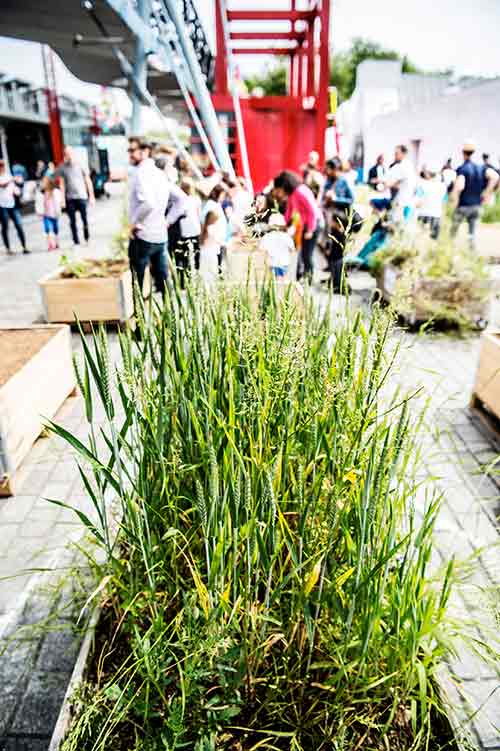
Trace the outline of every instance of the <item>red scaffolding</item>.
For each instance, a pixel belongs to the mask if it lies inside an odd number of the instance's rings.
[[[289,10],[227,10],[227,21],[230,25],[229,38],[233,55],[250,55],[261,54],[284,57],[288,60],[288,90],[286,96],[252,96],[241,98],[241,108],[253,181],[256,188],[261,189],[276,173],[285,168],[298,169],[310,150],[317,150],[323,160],[328,109],[330,0],[313,0],[307,9],[296,9],[296,0],[291,0]],[[219,0],[215,0],[217,51],[215,65],[215,89],[212,98],[226,136],[237,174],[242,174],[241,154],[234,122],[234,113],[228,78],[228,53],[224,31],[224,4]],[[262,22],[278,22],[282,28],[276,31],[262,31]],[[245,30],[235,31],[233,21]]]

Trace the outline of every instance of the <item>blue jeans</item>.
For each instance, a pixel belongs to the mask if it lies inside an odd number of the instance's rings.
[[[79,239],[76,221],[76,212],[80,213],[83,226],[84,239],[87,241],[89,238],[89,234],[87,216],[87,199],[68,199],[66,203],[66,209],[70,223],[70,227],[73,241],[74,244],[79,244]]]
[[[2,239],[7,250],[10,251],[9,233],[8,229],[9,219],[13,222],[23,249],[26,249],[26,243],[25,236],[22,225],[20,209],[14,207],[8,208],[0,207],[0,216]]]
[[[48,234],[52,233],[57,236],[59,232],[58,218],[46,216],[44,216],[43,219],[44,233]]]
[[[279,267],[273,266],[272,269],[273,275],[277,278],[282,278],[286,276],[288,269],[288,267]]]
[[[128,252],[131,270],[136,275],[139,286],[142,292],[145,270],[149,265],[155,285],[157,291],[164,293],[168,273],[168,269],[166,247],[166,243],[151,243],[138,238],[134,238],[130,240]]]

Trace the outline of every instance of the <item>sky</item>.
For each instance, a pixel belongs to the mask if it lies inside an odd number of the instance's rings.
[[[360,36],[372,40],[406,55],[419,66],[427,70],[453,68],[458,75],[500,76],[500,0],[331,0],[332,9],[331,40],[334,64],[336,51],[347,48],[353,37]],[[0,37],[0,71],[32,81],[38,85],[43,85],[43,71],[39,45]],[[57,66],[58,85],[61,91],[94,102],[99,99],[99,87],[86,85],[78,81],[60,62]],[[230,8],[286,8],[289,0],[227,0]],[[261,67],[266,59],[261,56],[251,58],[238,56],[238,62],[244,74]],[[213,0],[196,0],[204,20],[213,16]],[[297,0],[297,7],[301,7],[308,0]]]
[[[472,75],[493,76],[500,75],[500,0],[331,0],[331,30],[330,39],[333,51],[347,48],[354,37],[359,36],[375,41],[409,56],[416,64],[426,70],[454,68],[458,75]],[[289,0],[227,0],[228,6],[234,8],[278,9],[289,7]],[[245,73],[261,63],[261,59],[254,61],[238,56],[238,62],[246,60],[242,68]],[[209,10],[214,0],[197,0],[199,6]],[[297,0],[297,7],[303,7],[304,0]]]

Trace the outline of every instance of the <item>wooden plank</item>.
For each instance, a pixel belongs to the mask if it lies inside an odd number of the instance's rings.
[[[0,497],[10,497],[15,495],[15,484],[12,475],[6,473],[0,477]]]
[[[426,308],[422,306],[422,301],[429,300],[438,301],[446,297],[447,293],[456,286],[456,280],[448,278],[434,279],[422,278],[414,281],[408,291],[406,301],[411,308],[408,312],[402,313],[396,309],[401,319],[411,325],[419,323],[424,323],[435,318]],[[386,302],[391,303],[397,292],[397,285],[402,276],[402,270],[390,264],[386,264],[377,276],[377,288]],[[489,300],[475,299],[460,305],[461,310],[470,322],[484,328],[489,314]],[[484,293],[491,290],[491,283],[477,280],[471,285],[479,292]]]
[[[85,279],[64,279],[59,276],[50,275],[39,281],[46,318],[51,323],[61,322],[66,323],[73,323],[76,318],[82,321],[103,321],[113,320],[124,321],[129,319],[133,313],[132,277],[130,270],[126,270],[120,277],[100,277]]]
[[[485,331],[481,337],[481,344],[478,369],[477,368],[474,390],[474,394],[496,417],[500,418],[500,332],[492,331]]]
[[[72,361],[71,338],[69,326],[37,326],[29,330],[45,330],[49,328],[54,330],[54,336],[0,388],[0,444],[2,448],[2,457],[3,473],[10,484],[14,473],[42,431],[45,419],[52,419],[63,402],[74,390],[76,385]],[[3,485],[7,485],[6,478]]]

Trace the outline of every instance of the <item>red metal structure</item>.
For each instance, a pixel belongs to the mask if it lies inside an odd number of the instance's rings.
[[[63,150],[64,146],[62,133],[60,113],[57,94],[57,89],[53,53],[51,48],[47,45],[43,45],[42,52],[44,69],[49,120],[49,128],[51,141],[53,161],[57,164],[63,161]]]
[[[306,10],[296,9],[296,0],[290,0],[290,10],[226,10],[232,55],[249,55],[262,54],[286,57],[289,62],[288,91],[286,96],[241,97],[241,107],[249,159],[254,186],[258,190],[265,186],[271,178],[284,168],[298,169],[312,149],[317,150],[323,160],[325,130],[327,126],[329,71],[329,38],[330,0],[313,0]],[[224,31],[225,3],[215,0],[217,49],[215,75],[215,90],[212,96],[215,108],[225,131],[236,172],[242,174],[241,155],[234,120],[233,104],[229,89],[228,72],[228,53]],[[280,31],[261,31],[263,21],[271,27],[279,21]],[[240,41],[247,43],[254,42],[255,47],[237,46]],[[233,31],[236,22],[246,30]]]

